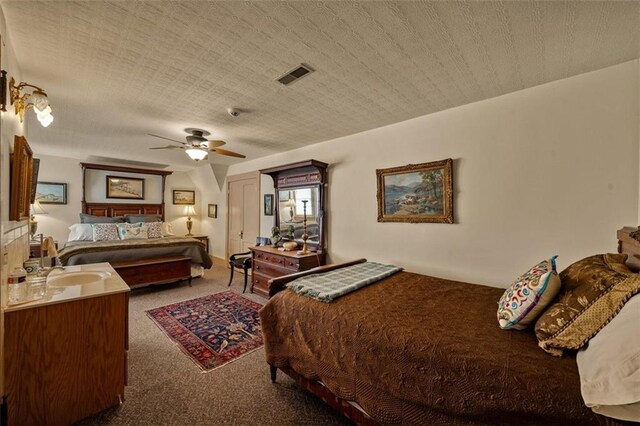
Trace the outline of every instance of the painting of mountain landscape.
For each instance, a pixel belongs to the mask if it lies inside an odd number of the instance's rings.
[[[378,170],[378,177],[379,221],[434,222],[442,222],[451,223],[453,219],[452,214],[452,198],[451,159],[443,161]]]

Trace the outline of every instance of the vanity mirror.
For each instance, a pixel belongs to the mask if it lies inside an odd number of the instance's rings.
[[[269,175],[273,178],[277,203],[275,211],[275,224],[280,230],[283,241],[296,241],[302,248],[305,216],[306,215],[307,244],[312,251],[325,252],[325,244],[324,231],[326,227],[326,221],[324,215],[324,202],[327,164],[314,160],[307,161],[261,170],[261,173]]]

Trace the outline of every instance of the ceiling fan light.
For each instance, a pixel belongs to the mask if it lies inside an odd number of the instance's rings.
[[[38,119],[41,125],[46,128],[47,127],[54,121],[54,119],[53,115],[49,114],[48,114],[42,117],[38,116]]]
[[[194,161],[198,161],[202,160],[207,157],[207,151],[197,148],[190,148],[185,151],[188,156]]]

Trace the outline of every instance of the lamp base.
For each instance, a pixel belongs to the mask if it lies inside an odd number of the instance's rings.
[[[193,236],[192,232],[191,234],[192,226],[193,222],[190,216],[189,216],[186,223],[188,234],[187,232],[186,236]]]

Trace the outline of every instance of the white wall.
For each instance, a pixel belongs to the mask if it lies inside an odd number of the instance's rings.
[[[67,183],[67,205],[44,204],[43,207],[48,214],[35,216],[38,222],[38,232],[53,236],[61,247],[66,241],[69,232],[68,228],[71,224],[78,223],[81,210],[82,192],[82,170],[78,160],[69,158],[40,155],[36,151],[35,156],[41,159],[38,181],[46,181]],[[172,223],[176,235],[183,235],[187,233],[186,224],[185,206],[172,204],[172,190],[177,189],[196,190],[196,211],[200,215],[200,193],[186,172],[175,172],[167,177],[165,189],[165,220]],[[107,174],[115,174],[121,176],[141,177],[145,179],[145,199],[138,202],[147,203],[161,203],[161,177],[154,175],[146,175],[116,172],[92,171],[88,182],[87,201],[98,202],[119,201],[105,198],[106,185],[105,180]],[[194,222],[192,231],[195,235],[200,233],[201,216],[192,218]],[[124,202],[132,202],[135,200],[120,200]]]
[[[328,212],[328,250],[332,263],[361,257],[396,264],[414,272],[502,287],[508,286],[513,279],[544,258],[558,253],[560,269],[587,255],[616,250],[616,229],[638,221],[639,165],[639,69],[638,60],[380,128],[268,157],[231,166],[230,175],[312,158],[329,163]],[[377,223],[376,169],[445,159],[454,158],[455,206],[455,224]],[[262,217],[261,235],[268,236],[272,218]],[[273,193],[273,186],[269,179],[264,179],[261,193]],[[215,235],[224,236],[224,220],[215,226]],[[216,248],[215,255],[223,257],[225,253]]]

